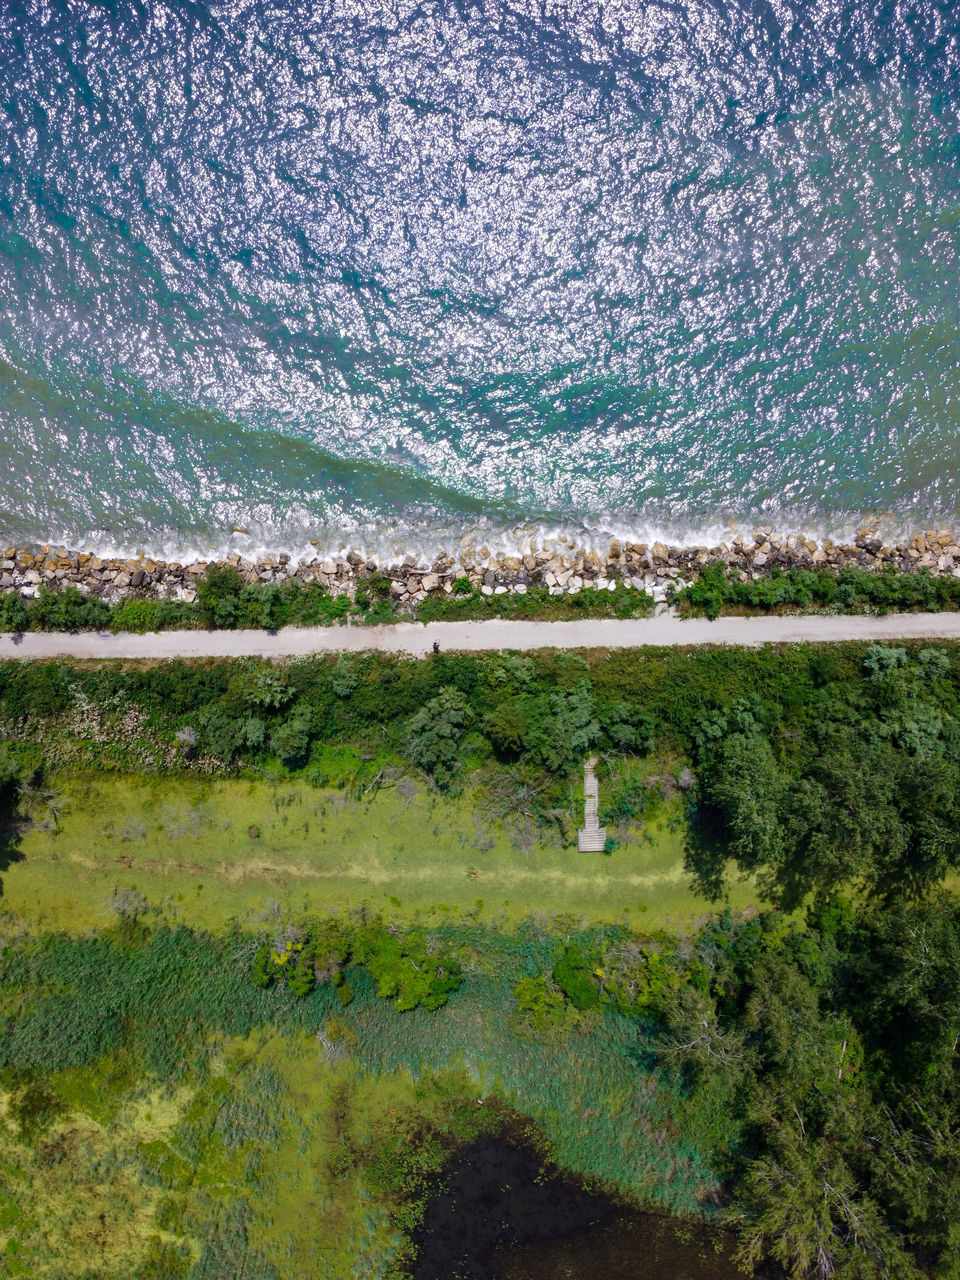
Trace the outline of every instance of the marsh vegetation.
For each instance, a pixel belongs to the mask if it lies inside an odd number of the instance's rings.
[[[955,1047],[960,1019],[960,909],[951,891],[960,857],[960,656],[954,646],[846,646],[786,650],[446,656],[419,663],[373,655],[324,661],[152,665],[5,664],[0,670],[4,855],[0,980],[4,1264],[11,1274],[151,1279],[412,1274],[431,1196],[470,1144],[500,1141],[519,1124],[543,1159],[607,1195],[729,1228],[746,1263],[772,1258],[791,1276],[907,1277],[956,1271],[960,1188]],[[614,831],[613,851],[583,858],[573,851],[585,751],[600,755],[602,820]]]

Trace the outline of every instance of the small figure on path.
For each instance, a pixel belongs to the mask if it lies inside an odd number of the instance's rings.
[[[433,643],[432,648],[434,654],[439,654],[440,650],[439,642],[435,640]]]

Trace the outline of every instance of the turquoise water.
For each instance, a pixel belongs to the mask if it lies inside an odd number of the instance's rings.
[[[694,3],[357,3],[51,3],[0,6],[0,527],[7,538],[178,552],[229,545],[301,547],[311,538],[407,548],[436,546],[470,529],[487,539],[519,525],[693,537],[731,520],[826,531],[880,512],[909,527],[960,518],[960,5],[710,0]]]

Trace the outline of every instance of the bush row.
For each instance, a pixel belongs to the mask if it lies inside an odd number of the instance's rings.
[[[587,617],[624,618],[647,616],[653,609],[653,596],[628,586],[618,586],[614,591],[584,590],[574,595],[551,595],[547,587],[532,587],[524,594],[485,595],[465,578],[458,581],[452,594],[435,593],[418,603],[413,612],[397,603],[388,578],[378,575],[356,581],[353,595],[331,592],[320,583],[289,580],[282,584],[245,584],[237,570],[210,565],[197,583],[196,601],[126,597],[112,604],[70,586],[52,591],[42,586],[36,597],[26,598],[10,591],[0,594],[0,632],[108,630],[141,633],[177,629],[278,629],[288,626],[331,626],[349,621],[363,625],[376,625],[413,618],[424,621],[500,618],[558,620]]]
[[[705,565],[697,582],[673,591],[672,600],[682,612],[716,618],[724,610],[767,613],[778,609],[803,610],[820,609],[838,613],[851,612],[925,611],[934,612],[960,609],[960,579],[947,576],[933,576],[926,571],[902,572],[890,566],[877,574],[855,566],[847,566],[838,573],[827,569],[812,570],[794,567],[786,571],[777,568],[756,579],[741,580],[739,572],[728,572],[724,565]]]
[[[36,597],[26,599],[15,592],[0,593],[0,632],[108,630],[139,633],[177,629],[279,629],[286,626],[331,626],[349,621],[363,625],[378,625],[413,618],[425,622],[499,618],[532,620],[625,619],[649,616],[655,607],[651,594],[620,584],[613,591],[586,589],[574,594],[551,595],[547,587],[530,587],[527,592],[486,595],[463,577],[450,595],[434,592],[411,609],[396,602],[389,579],[381,575],[356,580],[354,595],[334,594],[321,584],[293,579],[281,584],[245,584],[237,570],[210,565],[198,583],[195,602],[127,597],[112,604],[70,586],[56,590],[41,589]],[[761,577],[744,581],[721,565],[704,565],[696,582],[673,589],[671,600],[681,612],[715,618],[723,611],[767,613],[776,610],[825,610],[837,613],[954,610],[960,608],[960,578],[886,568],[878,574],[850,565],[838,572],[828,569],[776,568]]]

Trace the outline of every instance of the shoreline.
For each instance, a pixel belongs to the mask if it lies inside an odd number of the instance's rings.
[[[610,539],[605,552],[577,546],[571,536],[529,538],[516,555],[495,554],[487,544],[466,543],[452,555],[441,553],[428,563],[413,555],[378,560],[351,548],[332,556],[315,555],[298,559],[284,552],[249,559],[236,552],[217,560],[165,561],[144,556],[110,557],[43,544],[37,549],[7,545],[0,560],[0,591],[31,599],[42,589],[73,587],[111,603],[126,598],[195,601],[197,584],[211,564],[236,569],[245,584],[316,583],[334,595],[354,595],[358,582],[377,580],[396,605],[413,607],[431,595],[452,595],[458,582],[486,595],[525,594],[529,587],[547,588],[551,595],[574,594],[584,589],[614,589],[621,584],[650,594],[658,603],[668,600],[672,590],[695,582],[706,565],[722,565],[744,581],[761,579],[776,569],[805,568],[840,572],[849,565],[876,572],[885,568],[960,578],[960,531],[943,527],[913,534],[909,539],[884,544],[875,526],[861,528],[850,542],[817,541],[799,534],[778,535],[765,527],[711,545],[673,545]]]
[[[330,521],[286,526],[239,517],[215,529],[188,532],[165,525],[121,531],[40,526],[24,529],[12,521],[5,531],[0,517],[0,548],[15,546],[35,553],[42,545],[80,549],[104,560],[148,559],[155,562],[186,565],[198,562],[222,562],[234,554],[254,563],[287,553],[294,563],[342,557],[352,550],[385,566],[412,559],[421,569],[432,565],[438,557],[487,548],[496,559],[526,554],[531,542],[604,555],[612,541],[652,546],[658,543],[678,550],[704,546],[711,548],[759,533],[845,546],[867,529],[889,547],[909,542],[915,533],[946,528],[960,530],[960,512],[942,510],[884,511],[869,507],[856,512],[813,512],[787,509],[745,513],[728,510],[681,518],[635,510],[560,514],[540,510],[528,516],[452,514],[444,511],[403,511],[388,519],[349,518],[343,511]]]

